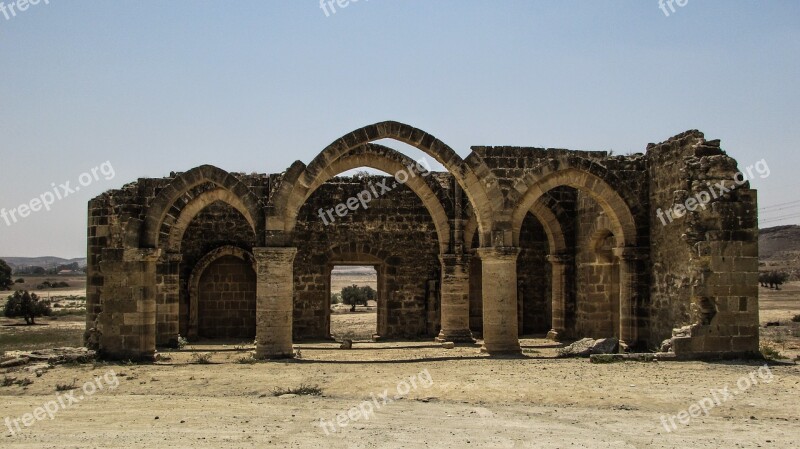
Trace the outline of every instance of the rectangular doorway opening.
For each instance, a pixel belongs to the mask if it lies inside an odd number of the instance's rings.
[[[378,309],[379,300],[378,287],[378,273],[375,266],[343,265],[336,265],[331,269],[330,290],[330,306],[331,310],[330,329],[332,337],[339,341],[346,339],[357,341],[370,341],[377,333]]]

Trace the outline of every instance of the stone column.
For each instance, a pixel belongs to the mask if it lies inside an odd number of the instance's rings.
[[[563,254],[561,255],[549,255],[547,259],[551,265],[552,275],[551,274],[552,314],[552,322],[551,329],[547,335],[547,339],[558,341],[564,337],[566,332],[566,317],[567,287],[567,271],[568,267],[572,262],[572,256]]]
[[[253,253],[256,260],[257,288],[256,322],[256,344],[255,359],[266,359],[291,358],[294,356],[292,341],[293,309],[293,289],[294,285],[293,266],[294,259],[297,252],[297,248],[254,248]]]
[[[466,342],[471,343],[475,342],[469,327],[469,257],[464,255],[447,254],[439,256],[441,264],[441,330],[435,341]]]
[[[178,253],[164,253],[158,262],[157,275],[158,296],[157,309],[157,344],[161,346],[177,347],[179,336],[180,308],[180,282],[179,278],[182,255]]]
[[[484,345],[482,351],[493,355],[498,354],[521,354],[518,336],[517,307],[517,258],[520,252],[520,248],[510,247],[494,247],[492,248],[481,248],[477,250],[482,262],[483,330]]]
[[[133,248],[129,249],[108,249],[103,251],[103,261],[99,264],[105,280],[101,296],[104,307],[98,318],[99,344],[98,349],[103,357],[120,360],[151,361],[155,359],[156,349],[156,265],[161,250]]]
[[[620,351],[626,350],[632,346],[635,346],[638,340],[638,325],[636,311],[638,296],[637,284],[638,282],[637,263],[640,257],[640,253],[636,248],[628,247],[620,247],[613,250],[615,256],[619,259],[620,305]]]

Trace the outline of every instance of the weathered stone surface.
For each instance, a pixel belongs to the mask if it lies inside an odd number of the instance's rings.
[[[338,264],[370,265],[378,272],[378,336],[383,339],[437,337],[439,341],[470,341],[479,334],[490,354],[519,353],[519,335],[550,335],[553,339],[614,336],[628,349],[654,347],[681,328],[664,348],[681,357],[713,353],[737,354],[758,351],[757,195],[747,184],[735,185],[736,161],[725,154],[718,141],[708,141],[694,129],[647,148],[647,152],[616,157],[605,152],[521,147],[474,147],[466,160],[433,135],[397,122],[385,122],[352,132],[337,140],[308,165],[298,162],[281,174],[241,174],[206,165],[161,179],[141,179],[95,198],[89,203],[86,344],[107,358],[152,360],[157,345],[175,346],[181,336],[257,340],[257,353],[264,358],[292,357],[292,340],[330,338],[330,272]],[[385,137],[413,145],[445,166],[446,172],[434,173],[395,150],[370,142]],[[666,214],[718,184],[731,191],[681,215]],[[340,173],[366,166],[387,172],[390,176],[334,177]],[[237,249],[224,257],[212,258],[226,247]],[[291,250],[291,261],[276,255]]]
[[[6,351],[4,359],[8,358],[0,364],[0,368],[6,368],[26,365],[29,363],[38,363],[34,369],[41,368],[42,361],[48,365],[55,365],[69,363],[86,363],[96,359],[96,352],[86,348],[80,348],[64,347],[62,348],[47,349],[32,351]]]
[[[615,338],[594,339],[590,338],[584,338],[569,345],[559,350],[559,356],[564,357],[588,357],[593,354],[613,354],[617,352],[619,348],[619,340]]]

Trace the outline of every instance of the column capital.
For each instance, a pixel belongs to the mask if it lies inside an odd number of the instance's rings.
[[[490,261],[494,260],[498,261],[511,260],[516,260],[521,251],[521,249],[517,247],[486,247],[482,248],[478,248],[476,251],[482,261]]]
[[[253,254],[257,262],[261,262],[268,261],[288,264],[293,262],[298,250],[294,247],[255,247],[253,250]]]

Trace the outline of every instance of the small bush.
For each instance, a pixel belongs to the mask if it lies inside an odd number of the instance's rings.
[[[199,364],[212,364],[211,360],[214,354],[210,353],[194,353],[191,358],[192,362],[192,363]]]
[[[177,346],[179,349],[183,349],[188,343],[188,340],[185,338],[179,335],[178,336],[177,342]]]
[[[281,396],[287,394],[303,395],[316,396],[322,396],[323,391],[320,387],[316,385],[312,386],[310,385],[302,384],[298,387],[294,388],[281,389],[283,388],[274,388],[271,392],[273,396]]]
[[[237,357],[236,362],[240,364],[254,364],[258,362],[259,361],[252,356],[244,356],[242,357],[238,358]]]
[[[15,280],[15,283],[20,284],[25,283],[25,279],[23,278],[19,278]]]
[[[56,391],[59,392],[65,391],[69,391],[73,390],[77,388],[76,385],[77,379],[74,379],[72,383],[70,384],[57,384],[56,387]]]
[[[52,310],[49,301],[40,299],[36,294],[25,291],[17,291],[11,296],[9,296],[4,308],[4,315],[8,318],[15,318],[19,317],[24,318],[26,324],[33,325],[36,317],[47,316],[52,315]]]
[[[793,322],[800,322],[800,314],[796,315],[790,320]]]
[[[0,383],[0,386],[4,387],[8,387],[13,385],[16,383],[17,379],[13,377],[9,377],[5,375]]]
[[[786,359],[787,357],[781,354],[779,350],[769,343],[762,343],[760,347],[760,352],[766,359],[771,360],[777,360]]]

